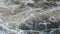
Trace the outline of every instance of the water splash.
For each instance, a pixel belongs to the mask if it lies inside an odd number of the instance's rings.
[[[0,34],[28,34],[29,31],[31,34],[38,33],[38,34],[47,34],[47,32],[44,32],[48,30],[52,30],[49,32],[49,34],[52,34],[56,30],[55,28],[59,25],[56,25],[56,27],[54,27],[55,24],[55,21],[57,21],[58,19],[60,19],[59,17],[60,15],[59,15],[60,13],[59,14],[57,14],[58,15],[58,18],[57,17],[56,15],[54,15],[55,13],[58,13],[58,11],[55,10],[60,10],[60,6],[59,6],[60,2],[57,1],[57,2],[54,3],[57,3],[59,5],[55,7],[50,8],[48,7],[48,9],[44,9],[39,7],[38,8],[35,8],[36,7],[36,4],[38,4],[38,2],[37,3],[34,3],[34,1],[33,0],[14,0],[12,1],[12,0],[0,0]],[[22,30],[22,29],[19,29],[19,25],[21,25],[23,22],[25,25],[28,26],[29,30]],[[46,14],[46,16],[49,16],[49,18],[46,20],[41,17],[46,17],[44,16]],[[35,4],[31,7],[27,5],[29,3]],[[53,26],[51,27],[50,29],[47,28],[48,26],[47,25]],[[45,1],[44,0],[40,2],[49,2],[46,0]],[[41,28],[43,28],[42,31],[38,30],[39,28],[41,29]],[[54,22],[54,24],[53,25],[51,25],[51,23],[50,22]],[[15,4],[15,2],[17,3]],[[54,27],[53,29],[52,27]],[[41,27],[38,27],[41,26]],[[54,12],[56,12],[54,13]],[[47,14],[49,14],[47,15]],[[52,20],[52,19],[54,19]],[[46,28],[44,29],[44,28]],[[19,2],[18,2],[19,1]],[[18,2],[18,3],[17,2]],[[35,6],[35,7],[34,7]],[[50,13],[51,13],[51,14]],[[53,14],[52,13],[53,13]],[[43,15],[44,14],[44,15]],[[56,19],[55,18],[56,18]],[[56,20],[57,19],[57,20]],[[29,24],[28,24],[29,23]],[[38,23],[38,24],[37,24]],[[31,29],[30,29],[31,28]],[[35,28],[36,28],[36,29]],[[38,28],[38,29],[37,29]],[[3,30],[2,30],[3,29]]]

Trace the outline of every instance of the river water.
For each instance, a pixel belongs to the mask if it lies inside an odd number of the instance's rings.
[[[0,0],[0,34],[60,34],[60,0]]]

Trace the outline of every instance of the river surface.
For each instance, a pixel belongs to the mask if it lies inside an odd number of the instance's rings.
[[[60,0],[0,0],[0,34],[60,34]]]

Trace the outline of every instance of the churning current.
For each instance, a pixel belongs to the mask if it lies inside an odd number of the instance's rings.
[[[60,34],[60,0],[0,0],[0,34]]]

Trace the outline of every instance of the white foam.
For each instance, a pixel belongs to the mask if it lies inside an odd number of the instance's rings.
[[[5,22],[4,24],[2,20],[0,17],[0,21],[1,23],[2,21],[2,25],[0,22],[0,25],[1,26],[5,29],[6,29],[8,33],[1,31],[0,34],[8,34],[10,32],[15,32],[17,34],[26,34],[24,30],[22,30],[18,31],[13,29],[9,29],[8,26],[9,23],[7,23]],[[12,5],[6,6],[6,3],[4,3],[4,0],[0,0],[0,7],[6,8],[11,7],[13,8],[12,10],[16,9],[15,8],[19,8],[21,6],[19,5]],[[45,11],[40,8],[35,9],[31,8],[30,9],[28,13],[27,11],[27,15],[26,13],[27,16],[31,11],[32,13],[32,9],[34,13],[34,10],[40,10],[44,12],[46,12],[50,11],[51,13],[51,11],[60,10],[60,9],[59,5],[58,7],[55,7],[51,9],[49,9]],[[22,18],[20,22],[23,23],[21,22],[25,22],[25,21],[33,16],[34,18],[34,14],[33,13],[31,14],[25,18]],[[23,2],[30,3],[34,3],[34,1],[30,0],[20,0]],[[55,2],[58,4],[60,4],[60,2]],[[43,23],[45,25],[48,23]],[[41,34],[44,34],[42,31]],[[23,11],[21,14],[24,13]],[[19,24],[18,22],[17,24]],[[9,1],[10,1],[11,0],[9,0]],[[42,14],[42,13],[41,12],[41,14]],[[1,14],[0,16],[1,17]],[[41,24],[41,23],[40,22],[40,24]],[[52,31],[51,30],[51,32],[52,32]]]

